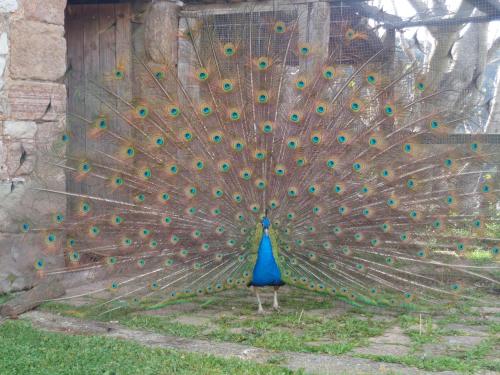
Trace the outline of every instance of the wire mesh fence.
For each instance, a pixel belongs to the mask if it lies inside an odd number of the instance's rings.
[[[385,47],[386,51],[380,55],[379,61],[387,62],[393,60],[413,62],[426,67],[437,86],[450,87],[458,94],[449,98],[457,106],[470,105],[470,114],[456,128],[456,133],[498,133],[500,129],[499,103],[494,100],[499,85],[500,45],[500,4],[491,0],[469,0],[457,1],[435,0],[404,0],[396,2],[388,0],[359,1],[355,0],[331,1],[318,1],[310,0],[288,1],[225,2],[214,6],[215,1],[188,1],[181,15],[188,19],[209,17],[219,38],[228,40],[235,37],[235,33],[243,33],[239,38],[244,41],[252,31],[255,55],[270,53],[280,54],[284,51],[266,51],[266,44],[279,49],[287,48],[286,44],[268,43],[273,19],[280,18],[287,24],[297,19],[297,44],[302,40],[311,43],[326,55],[336,50],[337,63],[346,67],[359,65]],[[287,65],[300,66],[300,59],[291,53],[288,57]],[[253,31],[240,27],[248,24],[249,18],[260,26]],[[352,40],[348,45],[344,42],[347,33],[352,33]]]

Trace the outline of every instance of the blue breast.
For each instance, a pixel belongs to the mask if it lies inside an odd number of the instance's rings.
[[[284,283],[281,278],[281,274],[273,254],[271,241],[269,235],[264,233],[260,242],[257,259],[253,272],[252,280],[250,285],[259,286],[270,286],[283,285]]]

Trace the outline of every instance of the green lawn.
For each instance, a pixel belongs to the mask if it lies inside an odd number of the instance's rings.
[[[0,328],[0,375],[91,375],[95,374],[104,375],[116,375],[209,374],[292,374],[292,372],[274,365],[259,365],[249,361],[219,359],[213,356],[185,353],[169,350],[147,348],[129,341],[91,336],[74,336],[62,334],[44,332],[33,329],[30,324],[22,320],[5,322]]]

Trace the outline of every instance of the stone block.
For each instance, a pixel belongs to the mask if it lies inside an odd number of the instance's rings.
[[[421,349],[423,358],[424,357],[430,357],[445,356],[450,354],[452,354],[448,352],[448,348],[444,345],[440,343],[441,344],[432,343],[428,343],[423,345]]]
[[[468,349],[480,344],[484,337],[480,336],[443,336],[442,340],[443,339],[447,346],[453,348],[457,348]]]
[[[59,80],[64,76],[66,69],[66,41],[64,37],[64,26],[46,24],[35,21],[17,20],[12,23],[10,35],[10,59],[9,70],[11,78],[18,79],[33,79],[51,81],[55,81]]]
[[[370,343],[379,344],[387,344],[406,345],[410,345],[411,341],[409,337],[405,335],[401,328],[396,325],[388,330],[381,336],[374,337],[370,339]]]
[[[472,307],[471,310],[475,312],[478,312],[483,315],[484,314],[488,315],[489,314],[500,314],[500,307],[490,306],[481,306],[477,307]]]
[[[66,0],[21,0],[21,5],[24,11],[24,18],[30,20],[45,22],[51,24],[64,25],[64,16],[66,4]]]
[[[3,78],[3,74],[5,71],[5,65],[7,62],[5,56],[0,56],[0,90],[2,90],[5,83],[4,79]]]
[[[458,331],[467,335],[474,336],[486,336],[488,335],[489,327],[486,325],[467,325],[455,323],[445,325],[445,329],[449,330]]]
[[[18,8],[18,1],[16,0],[0,0],[0,13],[10,13],[16,11]]]
[[[40,258],[44,259],[48,268],[60,267],[64,265],[64,257],[60,254],[56,253],[52,254],[44,254],[42,250],[41,241],[40,242],[35,234],[24,234],[0,233],[0,293],[18,291],[32,287],[43,275],[37,272],[34,267],[34,262]]]
[[[27,143],[19,142],[9,142],[6,146],[6,150],[7,156],[5,166],[6,164],[7,171],[9,178],[13,178],[21,176],[26,176],[33,172],[34,166],[34,160],[33,156],[34,150],[34,146],[32,142]]]
[[[64,213],[66,206],[66,199],[64,195],[60,195],[32,190],[31,187],[45,187],[57,190],[65,191],[65,184],[64,175],[59,167],[48,167],[42,171],[36,170],[34,176],[36,175],[36,181],[20,177],[5,181],[0,181],[0,232],[7,232],[14,233],[19,232],[21,223],[28,220],[42,227],[50,223],[50,214],[58,212]]]
[[[24,184],[19,181],[5,180],[0,181],[0,232],[7,232],[14,233],[19,231],[18,223],[16,223],[16,219],[20,219],[23,214],[17,215],[20,210],[19,204],[24,193]],[[1,253],[5,250],[0,250]]]
[[[4,137],[8,137],[13,140],[28,139],[33,140],[36,133],[37,127],[36,123],[32,121],[5,121],[4,124],[3,131]]]
[[[8,33],[4,32],[0,35],[0,53],[1,55],[5,55],[8,54],[8,39],[7,34]]]
[[[0,136],[0,181],[8,179],[8,175],[6,165],[6,161],[7,157],[6,152],[6,148],[3,143],[3,141],[1,135]]]
[[[66,90],[65,85],[56,83],[49,83],[30,81],[15,81],[10,83],[6,86],[7,96],[7,115],[9,119],[22,120],[49,121],[53,121],[64,115],[66,111]]]
[[[64,116],[60,121],[52,122],[42,122],[38,124],[32,121],[5,121],[2,125],[3,133],[3,137],[0,143],[0,179],[9,182],[15,178],[28,176],[38,168],[36,178],[40,180],[40,176],[44,176],[45,179],[55,181],[60,172],[60,168],[55,168],[46,164],[39,156],[46,155],[64,125]],[[55,173],[54,176],[45,176],[46,173]],[[64,187],[64,182],[59,184]]]
[[[64,151],[64,145],[61,141],[61,134],[65,131],[66,127],[66,116],[61,116],[57,121],[47,122],[41,122],[37,124],[37,131],[36,135],[35,140],[37,147],[37,152],[45,153],[52,148],[56,144],[61,145],[56,149],[60,152]]]
[[[35,137],[37,130],[37,126],[35,122],[29,121],[5,121],[3,124],[3,138],[2,147],[6,154],[1,159],[1,171],[6,174],[6,179],[11,179],[18,176],[28,175],[32,172],[34,167],[35,147]]]
[[[371,345],[367,347],[363,347],[354,349],[353,352],[357,354],[372,355],[381,355],[400,356],[404,356],[409,354],[410,349],[408,346],[392,344],[378,344],[376,345]]]
[[[4,77],[3,76],[5,70],[6,60],[5,56],[0,56],[0,77]]]

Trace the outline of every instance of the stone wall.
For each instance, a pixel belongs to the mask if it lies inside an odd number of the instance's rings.
[[[36,258],[41,256],[50,263],[57,260],[49,254],[44,254],[44,247],[34,234],[20,234],[20,224],[24,222],[39,223],[51,212],[64,212],[66,200],[31,190],[35,186],[48,186],[60,190],[65,189],[65,178],[61,170],[40,162],[39,156],[65,127],[66,99],[66,89],[63,82],[66,69],[66,42],[64,36],[64,14],[67,0],[0,0],[0,293],[28,288],[37,280],[33,265]]]

